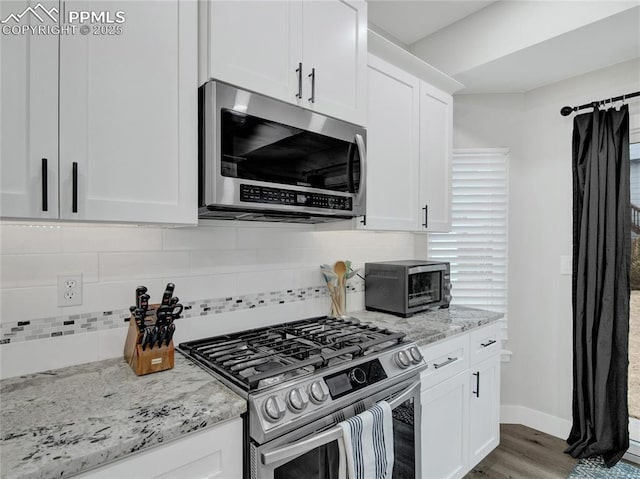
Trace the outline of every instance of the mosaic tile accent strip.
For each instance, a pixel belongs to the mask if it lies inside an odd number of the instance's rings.
[[[55,338],[64,336],[117,328],[129,327],[130,313],[128,308],[114,310],[43,318],[32,320],[0,323],[0,345],[39,339]],[[297,302],[328,297],[328,292],[325,285],[310,287],[215,298],[183,302],[184,310],[181,317],[186,318],[211,315],[213,317],[217,314]],[[364,292],[364,281],[355,276],[347,286],[347,293]]]

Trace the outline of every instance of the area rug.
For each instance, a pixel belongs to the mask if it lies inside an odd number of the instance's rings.
[[[618,462],[613,468],[608,468],[604,466],[604,462],[601,457],[595,457],[593,458],[581,459],[567,479],[640,479],[640,468],[628,463]]]

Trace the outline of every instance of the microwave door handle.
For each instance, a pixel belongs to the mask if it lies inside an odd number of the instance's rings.
[[[261,458],[263,465],[270,465],[279,462],[297,457],[316,448],[329,443],[342,437],[342,430],[340,426],[335,426],[329,429],[292,444],[267,452],[261,454]],[[420,384],[419,380],[412,383],[397,396],[389,401],[390,408],[393,410],[410,398],[416,395],[416,388],[419,393]]]
[[[360,204],[364,193],[364,188],[366,176],[366,153],[365,149],[364,140],[360,134],[356,134],[355,139],[360,161],[360,182],[357,195],[355,199],[355,204]]]

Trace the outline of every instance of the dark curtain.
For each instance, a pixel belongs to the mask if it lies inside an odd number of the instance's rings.
[[[566,452],[579,459],[602,454],[607,467],[613,467],[621,458],[629,446],[627,393],[628,361],[630,236],[629,129],[628,106],[624,105],[619,111],[612,108],[576,116],[574,120],[573,143],[573,282],[572,289],[574,338],[573,343],[573,423]]]

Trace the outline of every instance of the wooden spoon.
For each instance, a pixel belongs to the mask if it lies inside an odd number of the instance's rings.
[[[334,271],[338,278],[338,289],[339,305],[341,306],[345,303],[344,299],[347,299],[342,297],[345,293],[345,275],[347,272],[347,267],[345,261],[337,261],[334,266]],[[346,312],[341,309],[340,313],[343,315]]]

